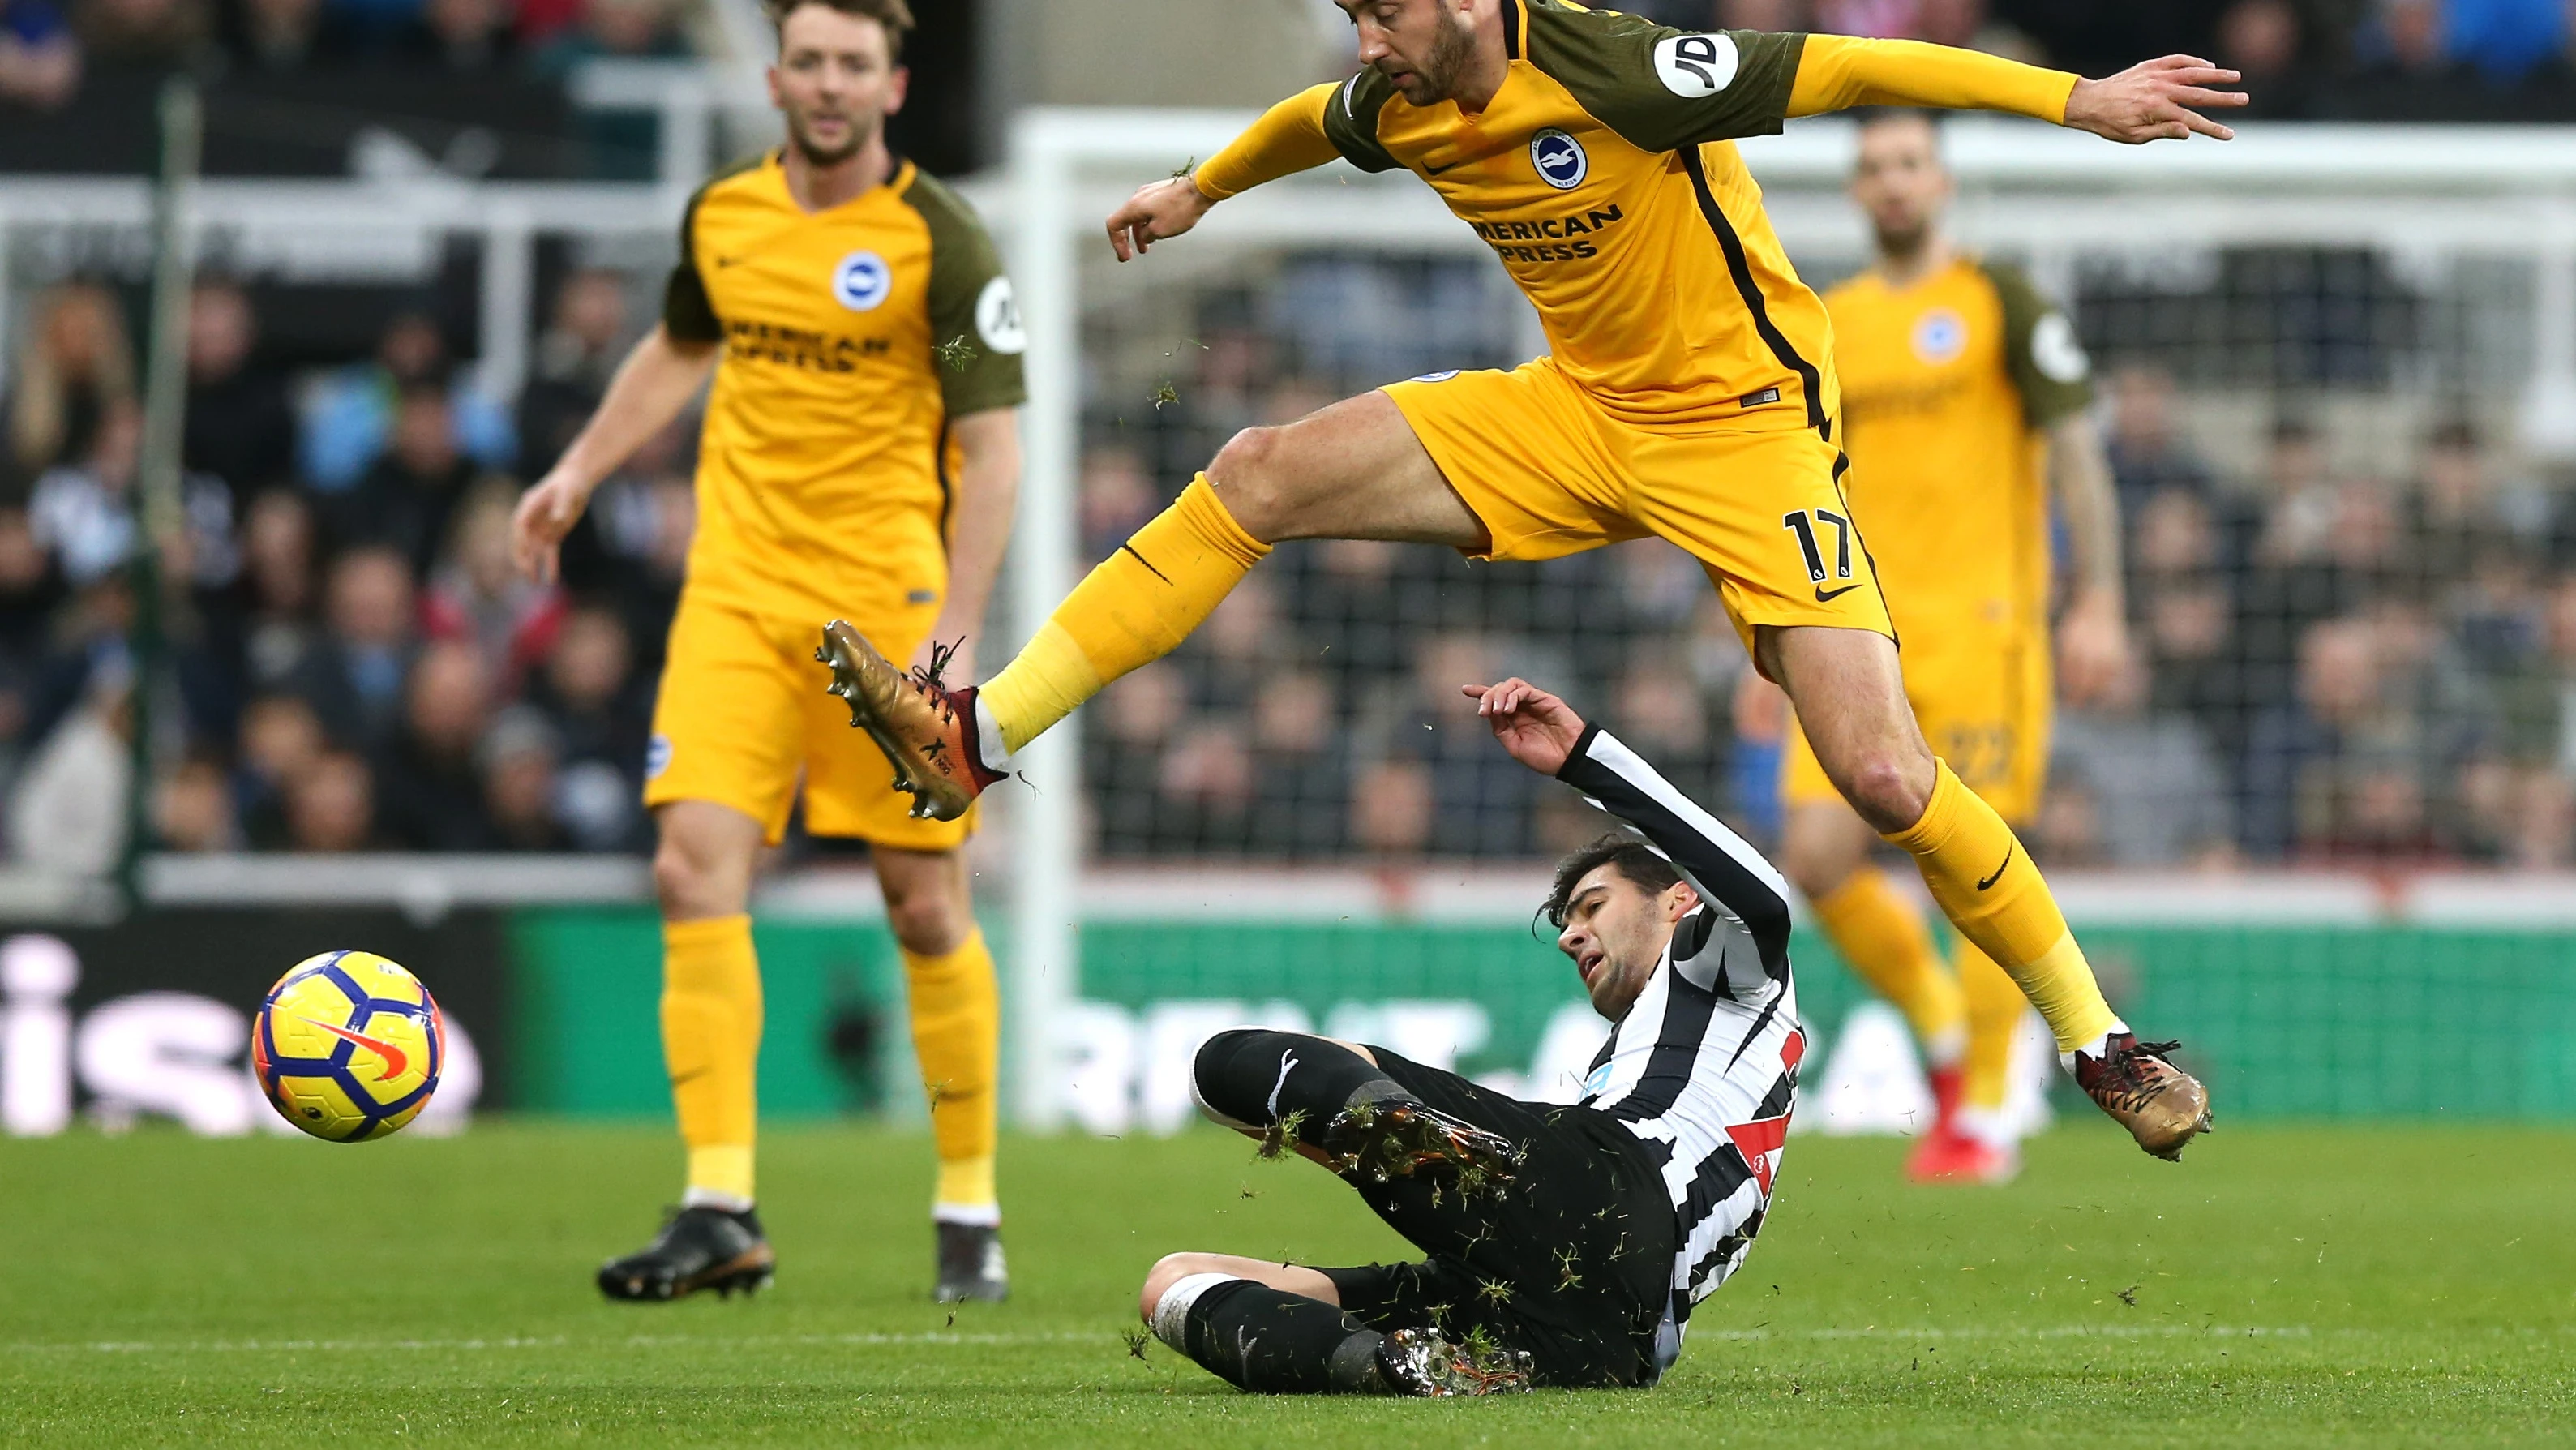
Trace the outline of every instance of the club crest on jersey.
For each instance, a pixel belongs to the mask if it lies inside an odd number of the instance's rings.
[[[848,254],[835,266],[831,280],[831,289],[836,299],[848,310],[863,312],[872,310],[884,302],[891,291],[892,278],[890,268],[883,258],[872,251],[860,250]]]
[[[645,772],[647,779],[656,779],[667,771],[671,762],[673,750],[671,739],[665,734],[656,733],[649,738]]]
[[[1447,381],[1459,375],[1460,369],[1446,369],[1414,376],[1409,381],[1420,383],[1437,383]]]
[[[1967,330],[1963,319],[1954,309],[1936,308],[1921,315],[1915,323],[1910,339],[1912,351],[1920,362],[1929,365],[1945,364],[1958,358],[1966,350]]]
[[[1532,137],[1529,148],[1534,167],[1542,180],[1557,190],[1571,190],[1582,182],[1588,173],[1588,157],[1578,142],[1562,129],[1549,128],[1540,130]]]

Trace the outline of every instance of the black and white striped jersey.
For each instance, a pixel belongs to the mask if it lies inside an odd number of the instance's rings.
[[[1704,903],[1681,920],[1645,989],[1595,1057],[1580,1103],[1623,1122],[1658,1163],[1676,1213],[1679,1245],[1657,1358],[1670,1365],[1692,1306],[1738,1268],[1761,1224],[1780,1157],[1805,1042],[1798,1017],[1788,951],[1791,913],[1786,882],[1764,858],[1615,737],[1589,726],[1558,777],[1641,832],[1691,883]]]

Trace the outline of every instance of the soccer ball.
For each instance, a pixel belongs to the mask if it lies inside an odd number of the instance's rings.
[[[310,958],[290,970],[268,993],[253,1024],[253,1069],[264,1093],[284,1118],[309,1135],[335,1142],[355,1142],[391,1135],[416,1117],[435,1091],[444,1062],[444,1029],[439,1010],[425,987],[403,967],[381,956],[363,951],[329,951]]]

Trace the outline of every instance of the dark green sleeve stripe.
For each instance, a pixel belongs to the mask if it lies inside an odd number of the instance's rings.
[[[1976,265],[1998,296],[2003,320],[2006,370],[2022,403],[2026,424],[2033,429],[2044,429],[2089,407],[2093,399],[2089,366],[2068,316],[2039,290],[2019,268],[1980,259]]]
[[[1380,145],[1376,135],[1380,113],[1395,94],[1393,83],[1373,67],[1364,67],[1327,98],[1324,117],[1324,133],[1343,157],[1359,169],[1370,173],[1397,169],[1400,163]]]
[[[679,232],[680,256],[666,282],[662,318],[664,330],[676,340],[700,343],[722,342],[724,333],[697,267],[694,225],[702,200],[717,184],[760,165],[764,158],[756,154],[717,173],[692,193],[684,209]]]
[[[1686,32],[1617,12],[1575,9],[1558,0],[1525,0],[1529,61],[1565,86],[1588,113],[1640,149],[1658,153],[1710,141],[1777,133],[1783,129],[1805,35],[1748,31]]]
[[[1025,341],[1011,287],[988,233],[970,206],[945,185],[919,171],[902,197],[922,218],[930,236],[932,258],[928,302],[932,368],[938,380],[946,413],[951,417],[1023,404],[1026,398],[1022,361]]]

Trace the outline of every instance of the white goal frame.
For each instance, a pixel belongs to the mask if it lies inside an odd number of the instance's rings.
[[[2254,125],[2228,145],[2196,140],[2129,148],[2019,120],[1964,116],[1945,127],[1945,149],[1962,186],[1951,224],[1965,242],[2018,254],[2052,295],[2071,295],[2075,257],[2088,246],[2136,250],[2141,238],[2167,237],[2178,254],[2257,244],[2367,247],[2417,259],[2502,256],[2535,264],[2529,380],[2514,405],[2525,454],[2576,460],[2576,150],[2561,127]],[[1008,593],[1013,635],[1024,641],[1077,581],[1080,450],[1084,248],[1104,248],[1103,219],[1136,186],[1213,154],[1255,119],[1251,111],[1035,108],[1016,119],[1006,185],[975,192],[1005,236],[1029,335],[1026,469]],[[1081,995],[1080,922],[1089,915],[1204,917],[1236,903],[1267,915],[1232,872],[1125,870],[1086,889],[1078,713],[1021,753],[1034,787],[1014,810],[1013,1048],[1020,1122],[1040,1129],[1061,1123],[1053,1024]],[[1201,258],[1221,248],[1350,242],[1424,255],[1485,256],[1489,249],[1406,172],[1370,176],[1338,163],[1230,199],[1175,248]],[[1843,190],[1854,143],[1850,122],[1821,118],[1742,145],[1785,244],[1801,261],[1857,262],[1867,241]],[[2087,916],[2120,915],[2119,903],[2104,899]],[[2105,881],[2092,894],[2130,894]],[[1159,254],[1134,266],[1176,265]]]

